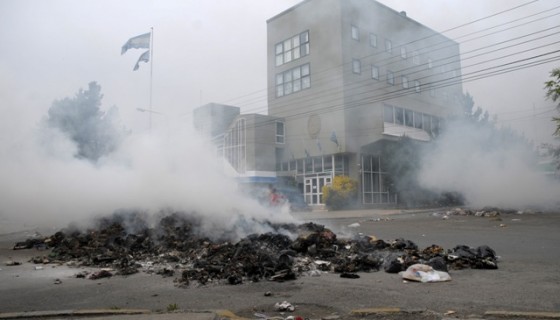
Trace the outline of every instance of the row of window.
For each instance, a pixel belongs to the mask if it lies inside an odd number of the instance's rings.
[[[233,128],[225,135],[224,140],[223,150],[224,154],[224,158],[227,159],[231,166],[241,173],[244,173],[246,169],[246,123],[245,119],[239,119],[235,124]]]
[[[277,74],[276,77],[276,96],[279,97],[292,94],[311,87],[310,72],[310,64],[308,63],[293,68]]]
[[[275,47],[275,56],[276,66],[280,66],[291,61],[296,60],[309,54],[310,50],[309,31],[305,31],[301,33],[283,41],[276,44]]]
[[[297,174],[316,174],[333,173],[333,163],[334,165],[334,170],[335,174],[348,174],[349,164],[347,157],[342,155],[324,155],[326,156],[307,157],[302,159],[287,161],[279,163],[277,170],[285,172],[289,171],[293,172],[297,172]]]
[[[411,53],[404,44],[400,48],[400,57],[404,60],[411,58],[412,63],[415,65],[420,65],[421,63],[420,54],[418,50],[413,50]],[[357,26],[351,25],[351,35],[352,39],[356,41],[360,41],[360,31]],[[377,34],[373,33],[369,33],[369,45],[374,48],[378,48],[378,38]],[[385,39],[384,43],[385,47],[385,52],[392,55],[394,50],[393,42],[389,39]],[[448,71],[452,71],[457,75],[457,71],[449,70],[450,68],[446,68],[445,64],[439,67],[437,71],[441,73]],[[434,66],[433,60],[429,56],[426,60],[426,64],[428,69],[432,69]]]
[[[392,123],[405,126],[424,130],[428,132],[432,132],[434,133],[438,131],[439,124],[440,120],[438,117],[432,116],[427,114],[406,109],[386,104],[384,106],[384,122],[388,123]]]
[[[361,74],[361,61],[358,59],[353,59],[352,64],[352,72],[357,74]],[[375,65],[371,65],[371,78],[376,80],[380,80],[380,72],[379,67]],[[387,70],[386,77],[387,83],[391,85],[395,85],[395,76],[393,71]],[[401,84],[404,89],[410,89],[410,83],[407,75],[402,75],[401,78]],[[421,91],[421,83],[419,80],[415,80],[412,82],[415,92],[420,93]]]

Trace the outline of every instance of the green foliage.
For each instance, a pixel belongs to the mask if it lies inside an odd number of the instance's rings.
[[[353,206],[356,202],[358,191],[358,183],[354,180],[347,176],[335,176],[331,185],[329,186],[327,185],[322,188],[323,196],[323,200],[329,209],[336,210],[348,208]]]
[[[554,102],[558,102],[557,108],[560,112],[560,101],[558,101],[560,97],[560,67],[552,70],[550,74],[551,80],[545,82],[546,97]],[[557,125],[554,135],[560,136],[560,117],[553,117],[552,119]]]
[[[176,311],[179,309],[178,305],[175,303],[171,304],[170,303],[167,307],[167,312],[171,312]]]
[[[80,89],[74,98],[66,98],[54,101],[48,112],[48,117],[46,122],[49,127],[58,129],[69,137],[77,146],[76,158],[83,158],[95,162],[101,157],[106,155],[116,150],[126,134],[126,130],[119,124],[118,111],[116,107],[112,107],[108,112],[102,112],[100,108],[102,99],[101,88],[96,82],[90,82],[87,90]]]
[[[545,82],[546,97],[554,102],[558,102],[557,108],[560,112],[560,67],[552,70],[550,74],[551,80]],[[545,146],[548,150],[549,154],[555,159],[556,165],[556,169],[560,171],[560,146],[555,146],[548,144],[550,145]],[[553,134],[556,136],[560,136],[560,117],[553,117],[552,119],[556,124],[556,128]]]

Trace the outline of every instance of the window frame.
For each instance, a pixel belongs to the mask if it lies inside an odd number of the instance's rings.
[[[276,144],[285,144],[285,123],[282,121],[277,121],[279,120],[275,121],[275,126],[276,126],[275,130],[276,136],[275,134],[276,140],[275,138]],[[281,133],[279,133],[279,128],[281,128]]]
[[[358,59],[354,59],[356,58],[352,59],[352,73],[357,74],[361,74],[361,61]]]
[[[372,64],[371,67],[371,75],[372,79],[379,80],[380,78],[380,71],[378,66]]]

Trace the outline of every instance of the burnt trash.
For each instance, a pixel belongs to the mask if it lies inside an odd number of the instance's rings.
[[[463,245],[447,250],[435,244],[421,250],[413,241],[402,238],[387,242],[374,236],[360,235],[347,239],[339,239],[335,233],[324,226],[310,222],[301,225],[264,222],[271,231],[263,234],[253,234],[233,242],[227,235],[206,235],[201,233],[201,218],[195,214],[176,212],[163,213],[153,226],[146,223],[144,214],[120,212],[113,216],[101,218],[93,227],[86,230],[71,228],[62,230],[48,237],[15,243],[14,247],[32,249],[43,244],[51,249],[50,253],[40,255],[30,260],[36,264],[55,263],[78,267],[92,267],[104,270],[83,275],[83,277],[97,279],[114,275],[125,276],[139,272],[154,273],[164,277],[176,277],[174,281],[178,286],[221,284],[239,285],[246,282],[295,280],[302,275],[319,275],[323,272],[334,272],[346,276],[363,272],[375,272],[383,270],[389,273],[398,273],[415,264],[425,264],[438,271],[467,268],[488,269],[497,268],[497,258],[494,250],[487,246],[473,248]]]
[[[449,251],[447,255],[448,264],[450,265],[452,269],[462,269],[466,268],[479,269],[496,269],[498,268],[496,255],[494,250],[485,245],[474,248],[464,245],[459,245]]]
[[[355,273],[344,272],[340,274],[341,279],[342,278],[355,279],[361,278],[360,277],[359,275]]]

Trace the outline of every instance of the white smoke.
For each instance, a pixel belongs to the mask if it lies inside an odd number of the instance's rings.
[[[270,231],[264,222],[293,222],[292,216],[288,212],[273,211],[260,205],[256,201],[240,193],[234,180],[224,175],[221,162],[215,155],[215,151],[209,143],[198,136],[191,126],[184,124],[175,129],[153,130],[149,134],[130,134],[119,151],[99,160],[97,164],[75,158],[76,145],[59,131],[32,124],[24,128],[20,127],[13,131],[0,133],[13,136],[10,140],[1,140],[0,149],[1,162],[0,171],[0,222],[4,227],[33,228],[40,226],[64,227],[71,223],[82,223],[98,216],[109,215],[118,210],[132,209],[152,213],[165,209],[195,213],[203,217],[203,226],[208,233],[230,233],[241,237],[251,233]]]
[[[521,144],[509,143],[495,143],[500,140],[495,137],[496,132],[474,124],[454,122],[450,124],[436,142],[433,150],[424,156],[422,169],[419,177],[420,183],[426,187],[439,191],[457,191],[464,195],[468,205],[476,207],[491,206],[514,208],[525,208],[529,207],[544,208],[550,208],[559,206],[560,184],[548,178],[543,173],[537,170],[532,159],[533,153]]]

